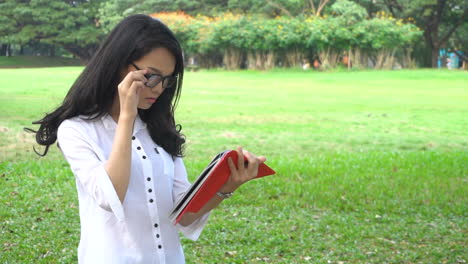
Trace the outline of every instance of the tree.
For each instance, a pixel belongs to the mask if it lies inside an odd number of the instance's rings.
[[[0,14],[5,15],[1,17],[0,35],[1,35],[0,42],[8,44],[17,44],[22,45],[34,43],[43,43],[60,46],[72,54],[85,61],[91,58],[104,34],[97,21],[98,8],[104,0],[71,0],[67,1],[59,0],[5,0],[0,5]]]
[[[1,55],[10,55],[10,48],[12,44],[24,45],[30,42],[35,38],[35,34],[28,27],[29,24],[32,24],[32,21],[28,4],[29,1],[6,0],[1,2],[0,3],[0,42],[2,45],[2,51]]]
[[[103,0],[82,0],[78,1],[42,0],[31,1],[32,12],[34,21],[40,25],[37,29],[41,42],[62,46],[64,49],[85,61],[89,60],[97,49],[104,36],[97,19],[98,9]]]
[[[274,17],[275,16],[285,15],[291,17],[303,14],[307,15],[320,16],[324,10],[327,5],[333,4],[334,0],[266,0],[266,4],[261,1],[251,0],[230,0],[230,9],[235,7],[234,3],[244,6],[244,11],[250,13],[263,13]]]
[[[106,0],[101,6],[99,10],[99,20],[103,25],[105,30],[109,31],[122,19],[127,16],[135,14],[148,14],[166,12],[172,12],[181,11],[189,15],[196,15],[201,14],[208,15],[212,15],[223,12],[227,9],[228,3],[229,0],[143,0],[139,1],[129,0]]]
[[[312,0],[308,0],[308,2],[307,2],[311,11],[313,15],[318,16],[320,16],[321,13],[325,7],[330,1],[331,0],[322,0],[316,1]]]
[[[460,58],[464,61],[465,61],[465,66],[466,68],[466,63],[468,63],[468,38],[465,36],[468,36],[468,23],[463,23],[451,37],[448,42],[449,42],[449,46],[452,48],[449,50],[455,52],[458,56]]]
[[[393,16],[406,19],[413,19],[418,26],[424,30],[424,39],[431,52],[431,67],[437,67],[437,61],[440,49],[446,47],[449,39],[461,25],[468,23],[468,7],[467,0],[382,0]]]
[[[384,1],[370,0],[354,0],[355,3],[363,7],[367,10],[369,18],[370,17],[371,18],[375,17],[375,16],[379,11],[386,10],[386,5],[382,2]]]

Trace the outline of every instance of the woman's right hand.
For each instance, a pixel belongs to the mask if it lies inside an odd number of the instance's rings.
[[[120,112],[119,116],[122,117],[135,118],[138,112],[137,111],[139,101],[139,97],[141,90],[145,88],[145,84],[147,80],[144,75],[147,74],[147,70],[139,70],[137,71],[130,71],[121,82],[118,86],[119,99],[120,105]]]

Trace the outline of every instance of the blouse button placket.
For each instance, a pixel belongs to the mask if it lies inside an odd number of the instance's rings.
[[[160,234],[159,226],[158,221],[159,223],[159,218],[157,214],[157,210],[150,209],[151,207],[156,206],[155,199],[156,201],[155,193],[153,190],[153,186],[152,180],[153,182],[152,167],[151,163],[143,148],[137,137],[133,136],[132,138],[132,142],[136,147],[136,151],[141,160],[143,166],[143,170],[145,177],[145,182],[147,202],[149,207],[151,217],[154,219],[154,229],[153,231],[157,250],[162,250],[162,242]],[[156,153],[159,154],[159,151],[155,148]]]
[[[152,182],[151,184],[152,176],[152,168],[151,163],[142,147],[141,148],[141,144],[138,139],[134,136],[133,135],[132,140],[136,146],[136,149],[138,154],[141,158],[142,160],[143,170],[146,177],[146,182],[145,184],[148,191],[147,194],[147,199],[151,205],[155,200],[155,195],[152,190]]]

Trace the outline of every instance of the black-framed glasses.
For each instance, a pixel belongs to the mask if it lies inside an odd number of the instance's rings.
[[[164,90],[165,89],[173,87],[177,82],[177,76],[163,76],[159,74],[150,73],[143,75],[147,78],[147,82],[145,84],[147,87],[152,88],[156,86],[161,82],[162,82],[162,86]],[[131,63],[137,70],[141,70],[138,66],[133,63]]]

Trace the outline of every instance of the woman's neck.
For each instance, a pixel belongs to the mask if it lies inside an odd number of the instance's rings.
[[[118,122],[118,121],[120,113],[120,103],[119,98],[117,95],[116,98],[113,102],[112,107],[111,105],[110,115],[117,124]]]

